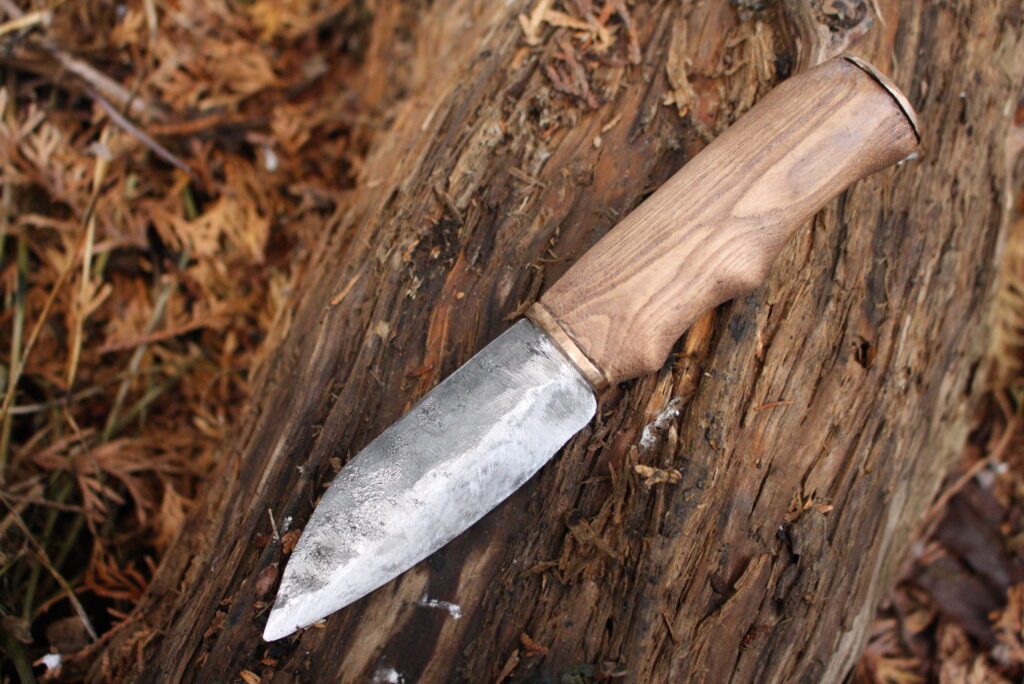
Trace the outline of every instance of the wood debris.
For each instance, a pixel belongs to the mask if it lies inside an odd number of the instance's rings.
[[[679,470],[675,469],[671,469],[665,470],[641,464],[633,465],[634,472],[643,479],[642,483],[644,487],[650,488],[658,484],[678,484],[681,480],[681,474]]]
[[[514,649],[502,667],[498,676],[495,680],[496,684],[500,684],[508,678],[518,665],[520,661],[520,653],[519,649]]]
[[[587,109],[596,109],[602,101],[591,78],[597,64],[613,64],[620,62],[636,65],[642,63],[639,42],[627,3],[623,0],[606,0],[600,3],[589,0],[564,0],[561,4],[551,0],[538,0],[529,14],[520,14],[519,19],[525,43],[530,46],[538,47],[546,43],[555,47],[543,61],[543,69],[556,90],[571,97]],[[554,29],[549,38],[545,35],[544,26]],[[621,56],[612,56],[615,51],[621,52]]]
[[[577,56],[574,46],[566,41],[558,41],[560,50],[554,53],[555,60],[563,64],[552,61],[544,63],[545,72],[556,89],[561,92],[572,96],[583,102],[589,109],[596,109],[599,103],[591,88],[587,73]]]
[[[301,530],[295,529],[284,534],[281,538],[282,552],[287,555],[293,551],[301,535]]]

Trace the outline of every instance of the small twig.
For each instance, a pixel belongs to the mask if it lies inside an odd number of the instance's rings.
[[[553,0],[539,0],[529,15],[521,14],[517,17],[523,32],[525,41],[529,46],[537,46],[541,43],[540,30],[544,22],[544,18]]]
[[[8,415],[12,416],[29,415],[46,411],[82,400],[96,395],[102,393],[103,389],[101,386],[93,386],[79,392],[71,396],[33,404],[16,405],[9,410]]]
[[[12,327],[11,350],[5,381],[9,384],[5,389],[4,406],[7,402],[6,396],[13,374],[13,368],[19,364],[24,324],[25,297],[28,249],[24,226],[18,232],[17,247],[17,265],[14,318]],[[3,259],[7,238],[11,231],[11,218],[13,214],[13,183],[8,176],[3,185],[0,202],[0,263]],[[0,481],[4,481],[10,446],[13,423],[10,413],[0,413]],[[14,100],[7,100],[7,106],[0,111],[0,117],[6,119],[14,114]]]
[[[10,526],[14,521],[14,516],[10,513],[9,513],[0,520],[0,540],[5,537]],[[23,502],[18,502],[22,504],[15,510],[19,513],[29,505]]]
[[[165,137],[175,136],[179,137],[196,135],[217,127],[243,127],[252,128],[268,124],[268,119],[264,116],[256,116],[235,112],[216,112],[211,114],[199,115],[194,118],[147,125],[147,130],[150,134]]]
[[[462,214],[456,205],[450,194],[444,190],[438,185],[434,185],[433,190],[442,204],[451,215],[458,225],[464,225],[464,220]]]
[[[521,170],[516,167],[510,167],[508,170],[511,176],[525,183],[534,185],[540,188],[545,188],[547,184]]]
[[[356,276],[349,279],[345,286],[336,294],[330,299],[329,306],[332,307],[337,306],[348,295],[359,280]]]
[[[142,344],[148,344],[160,342],[184,335],[203,328],[211,328],[215,329],[224,321],[224,316],[219,314],[212,314],[206,316],[202,316],[187,323],[165,329],[145,335],[129,338],[115,339],[105,343],[96,350],[99,355],[130,350]]]
[[[605,133],[609,131],[615,127],[623,118],[623,114],[619,112],[610,120],[601,127],[601,133]]]
[[[272,536],[275,542],[280,543],[280,537],[274,516],[272,510],[272,508],[268,506],[267,511],[271,526],[272,532]]]
[[[779,401],[768,402],[753,408],[754,411],[759,411],[780,406],[786,406],[791,405],[795,402],[791,400],[777,400]]]
[[[74,592],[60,573],[52,565],[48,555],[42,545],[33,535],[19,514],[4,494],[0,491],[0,499],[11,512],[15,522],[22,531],[26,538],[34,548],[35,553],[40,562],[57,582],[65,592],[81,622],[92,639],[96,640],[98,636],[85,611]]]
[[[86,91],[101,107],[111,119],[115,123],[131,135],[135,137],[158,156],[169,164],[182,171],[198,182],[198,179],[189,165],[173,154],[145,132],[130,121],[99,93],[87,86]]]

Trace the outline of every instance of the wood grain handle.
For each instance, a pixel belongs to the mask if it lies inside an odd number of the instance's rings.
[[[782,83],[702,151],[588,251],[542,297],[527,315],[554,338],[597,388],[659,370],[677,339],[703,312],[761,285],[785,240],[824,205],[853,182],[905,158],[920,143],[915,115],[903,94],[872,66],[854,57],[837,57]]]

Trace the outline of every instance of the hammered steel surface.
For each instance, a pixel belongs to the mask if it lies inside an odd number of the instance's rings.
[[[555,452],[590,420],[596,411],[594,392],[581,374],[531,322],[522,320],[484,348],[366,447],[343,468],[314,511],[287,566],[263,636],[267,641],[278,639],[331,614],[401,574],[464,531],[529,479]]]

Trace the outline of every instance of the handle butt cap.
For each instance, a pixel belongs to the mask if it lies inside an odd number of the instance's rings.
[[[866,72],[893,98],[907,119],[919,144],[921,140],[921,134],[917,114],[915,110],[903,92],[893,83],[891,79],[867,61],[852,55],[843,55],[844,59]]]

